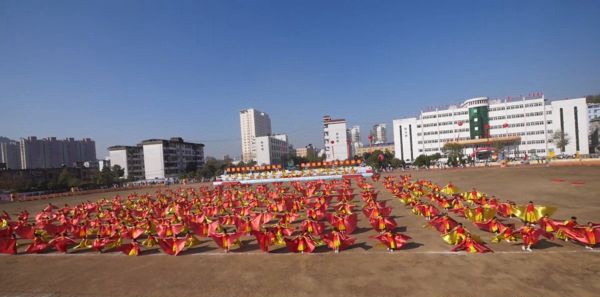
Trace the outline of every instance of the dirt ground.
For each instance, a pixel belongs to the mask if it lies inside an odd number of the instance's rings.
[[[600,251],[588,251],[576,244],[557,241],[545,241],[532,253],[522,252],[518,244],[504,243],[490,244],[491,234],[476,231],[472,224],[462,220],[468,228],[483,238],[496,253],[490,254],[476,254],[450,253],[450,246],[443,242],[436,231],[423,227],[425,220],[414,215],[377,183],[381,200],[388,200],[401,232],[412,237],[412,243],[404,249],[391,254],[369,237],[376,235],[363,215],[359,214],[359,228],[354,235],[358,243],[349,250],[334,254],[321,247],[313,254],[290,254],[282,247],[269,254],[260,252],[255,241],[248,237],[240,250],[226,255],[207,240],[176,258],[154,251],[139,257],[128,257],[120,253],[97,254],[90,252],[63,255],[54,253],[34,255],[0,256],[0,296],[293,296],[588,296],[598,296],[600,289]],[[537,204],[551,205],[560,208],[553,217],[562,219],[575,215],[580,223],[600,220],[600,167],[518,167],[514,168],[489,168],[396,172],[392,175],[411,174],[414,178],[429,179],[443,186],[450,181],[465,191],[474,187],[500,199],[509,199],[523,204],[532,199]],[[14,214],[24,208],[31,212],[41,210],[48,201],[33,201],[24,203],[0,204],[0,208]],[[53,199],[53,203],[58,205],[102,198],[98,196]]]

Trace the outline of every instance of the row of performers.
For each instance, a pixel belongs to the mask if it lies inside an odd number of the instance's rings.
[[[333,205],[334,213],[328,213],[330,198],[322,196],[297,207],[306,208],[306,218],[300,225],[299,235],[291,237],[294,231],[289,224],[298,219],[300,213],[294,213],[294,203],[283,203],[281,213],[266,211],[250,211],[244,214],[222,214],[212,220],[205,215],[191,215],[183,200],[167,200],[172,202],[157,208],[148,206],[153,212],[131,213],[128,209],[138,207],[145,202],[134,195],[125,201],[116,198],[112,201],[100,201],[99,204],[87,203],[73,207],[64,206],[61,210],[51,204],[35,216],[35,225],[28,222],[29,214],[25,211],[20,214],[17,221],[12,221],[9,214],[2,215],[0,223],[0,252],[13,254],[17,252],[17,238],[32,240],[25,252],[30,253],[42,252],[52,248],[65,253],[68,249],[90,248],[97,251],[118,249],[128,254],[138,254],[141,246],[152,247],[157,245],[169,254],[175,254],[198,243],[197,237],[210,237],[227,251],[244,235],[254,235],[259,243],[262,250],[268,251],[271,244],[286,244],[291,251],[302,252],[311,252],[317,244],[326,244],[336,252],[353,244],[354,240],[350,235],[356,227],[356,214],[352,203],[353,191],[346,182],[343,188],[337,190],[339,202]],[[410,237],[393,233],[396,223],[388,216],[391,209],[385,207],[385,203],[376,202],[376,194],[371,190],[365,190],[362,195],[366,203],[363,213],[367,214],[372,227],[382,234],[375,237],[388,247],[391,251],[402,247]],[[318,187],[312,183],[301,189],[303,193],[314,195]],[[331,232],[326,232],[322,219],[326,219],[332,225]],[[236,232],[227,232],[225,226],[235,226]],[[278,221],[275,225],[267,227],[268,223],[274,219]],[[363,181],[362,187],[368,189],[373,187]],[[136,201],[134,206],[127,203]],[[146,199],[145,203],[150,204],[150,200]],[[294,187],[302,186],[296,183]],[[144,239],[140,244],[138,239]]]
[[[338,175],[355,174],[359,171],[354,167],[340,167],[336,168],[324,168],[314,169],[294,170],[272,171],[253,172],[241,173],[231,173],[222,176],[222,180],[226,181],[243,180],[263,179],[284,178],[310,177],[319,176]]]
[[[539,242],[541,236],[551,240],[556,237],[567,241],[571,240],[591,249],[597,244],[597,238],[600,238],[600,225],[589,222],[583,226],[578,224],[575,217],[565,221],[555,220],[549,217],[557,209],[550,207],[536,205],[531,201],[526,205],[518,205],[511,201],[500,202],[494,197],[489,198],[484,194],[474,189],[470,192],[458,194],[458,190],[454,185],[450,184],[442,188],[428,181],[418,181],[412,184],[408,176],[403,176],[397,184],[389,177],[385,182],[385,187],[392,192],[406,205],[412,208],[414,214],[423,216],[429,221],[426,225],[434,228],[442,234],[442,238],[448,243],[460,246],[468,237],[469,252],[486,252],[490,250],[482,243],[481,239],[470,232],[446,213],[442,213],[432,203],[437,203],[439,207],[452,212],[471,221],[478,229],[495,234],[491,242],[499,242],[503,241],[512,242],[522,240],[522,249],[528,251]],[[509,224],[501,221],[511,217],[520,219],[523,223],[522,227],[516,229],[514,224]],[[419,198],[428,198],[430,202],[422,202]]]

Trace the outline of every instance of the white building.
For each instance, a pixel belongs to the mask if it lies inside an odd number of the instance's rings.
[[[145,180],[179,177],[181,174],[201,168],[204,164],[204,145],[199,143],[194,143],[184,142],[182,138],[176,137],[169,140],[157,139],[146,140],[142,141],[144,164]]]
[[[204,164],[204,145],[199,143],[194,143],[184,142],[182,138],[176,137],[169,140],[157,139],[153,139],[145,140],[136,146],[113,146],[108,148],[109,152],[110,165],[113,166],[117,165],[124,169],[124,178],[131,178],[135,180],[146,179],[162,179],[166,178],[179,177],[181,174],[201,168]]]
[[[123,169],[124,173],[123,178],[130,178],[134,180],[145,179],[144,162],[143,149],[141,145],[135,146],[124,146],[120,145],[118,146],[112,146],[108,148],[109,152],[110,166],[114,166],[117,165]]]
[[[592,104],[588,104],[588,113],[589,119],[590,121],[597,118],[600,118],[600,103],[590,103]]]
[[[351,142],[349,130],[346,127],[346,119],[332,119],[327,115],[323,117],[324,125],[324,141],[326,157],[326,161],[343,160],[348,160],[351,156]]]
[[[350,135],[352,150],[353,152],[357,152],[362,146],[362,143],[360,139],[360,127],[358,126],[353,126],[350,130]]]
[[[269,115],[263,112],[251,108],[240,111],[241,147],[242,145],[242,162],[249,162],[255,159],[255,152],[253,152],[255,138],[261,136],[267,136],[271,134],[271,121]]]
[[[419,117],[398,119],[393,121],[393,129],[395,152],[397,158],[412,162],[418,156],[422,154],[429,155],[442,152],[442,148],[446,142],[463,142],[473,146],[464,152],[469,154],[489,146],[488,138],[512,143],[512,152],[533,154],[540,156],[547,156],[553,151],[557,154],[561,153],[561,148],[557,149],[552,142],[552,136],[555,131],[564,131],[571,141],[565,148],[565,154],[588,154],[588,120],[585,98],[571,99],[548,102],[543,96],[524,97],[517,101],[499,100],[491,100],[486,97],[475,98],[467,100],[460,105],[451,106],[446,109],[438,109],[421,113]]]
[[[383,144],[387,142],[386,131],[386,125],[385,123],[381,123],[373,126],[372,134],[373,136],[373,143],[376,144]]]
[[[287,135],[283,134],[276,134],[278,135],[266,136],[260,136],[256,137],[255,142],[256,161],[258,165],[264,165],[283,164],[287,159],[290,155],[290,147],[288,143]]]

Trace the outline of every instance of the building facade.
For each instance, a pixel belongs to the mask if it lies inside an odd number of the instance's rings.
[[[147,180],[154,179],[160,179],[178,177],[182,174],[191,171],[195,171],[204,165],[204,145],[199,143],[193,143],[185,142],[182,138],[176,137],[169,140],[156,139],[144,140],[141,144],[143,148],[144,167],[145,177]]]
[[[590,121],[600,117],[600,103],[591,103],[589,104],[588,105],[588,113],[589,119]]]
[[[358,150],[363,146],[360,137],[360,127],[358,126],[353,126],[350,130],[350,135],[352,150],[354,154],[358,154]]]
[[[72,138],[68,138],[64,140],[60,140],[55,137],[40,139],[34,136],[20,139],[20,151],[21,169],[48,168],[56,168],[64,166],[71,167],[81,166],[85,161],[92,161],[96,160],[96,153],[95,142],[89,138],[85,138],[81,140],[76,140]]]
[[[21,169],[21,163],[20,146],[18,142],[14,141],[9,141],[5,142],[0,142],[0,164],[0,168],[7,169]]]
[[[394,143],[383,143],[385,144],[380,144],[369,146],[365,146],[361,147],[356,151],[356,155],[360,157],[361,157],[366,153],[371,153],[377,150],[379,150],[383,152],[386,152],[395,153],[395,148]]]
[[[376,144],[382,144],[387,143],[387,137],[386,135],[387,131],[386,126],[388,126],[384,123],[380,123],[373,126],[372,134],[373,138],[373,143]]]
[[[256,153],[253,151],[255,147],[255,138],[261,136],[266,136],[271,135],[271,121],[269,115],[252,108],[240,111],[241,146],[242,148],[242,161],[249,162],[255,159]]]
[[[135,146],[127,146],[120,145],[116,146],[112,146],[108,148],[109,153],[110,167],[117,165],[123,169],[124,173],[123,178],[128,179],[138,180],[145,179],[144,162],[143,153],[143,149],[141,145]]]
[[[562,153],[562,148],[557,148],[553,143],[554,132],[561,131],[571,140],[564,150],[565,154],[588,154],[588,122],[587,107],[584,98],[560,100],[549,102],[542,96],[524,97],[516,101],[500,100],[491,100],[486,97],[473,98],[465,101],[460,105],[451,106],[446,109],[438,109],[421,113],[419,117],[398,119],[393,121],[393,129],[395,152],[396,157],[407,162],[412,162],[418,156],[422,154],[429,155],[441,152],[445,143],[477,140],[484,139],[510,139],[514,144],[512,151],[517,154],[526,153],[530,155],[547,156],[552,152],[556,154]],[[468,149],[465,153],[474,153]]]
[[[324,129],[324,142],[326,158],[326,161],[342,160],[346,160],[350,158],[352,153],[351,148],[350,132],[347,128],[345,119],[333,119],[327,115],[323,117]]]
[[[279,135],[266,136],[262,136],[256,137],[255,142],[255,146],[254,150],[256,154],[256,163],[259,165],[267,165],[282,164],[290,157],[290,153],[287,135],[283,134],[277,134]]]
[[[296,149],[296,156],[300,157],[305,158],[313,159],[317,157],[318,153],[318,150],[311,144],[310,144],[305,147],[299,148]]]
[[[145,140],[136,146],[113,146],[108,148],[110,161],[111,166],[117,165],[124,169],[124,178],[130,178],[136,180],[144,179],[148,180],[155,179],[175,178],[189,171],[195,171],[204,165],[204,144],[186,142],[181,138],[175,137],[168,140],[160,139],[153,139]]]

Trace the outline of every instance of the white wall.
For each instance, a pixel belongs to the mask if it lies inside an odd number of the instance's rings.
[[[271,165],[270,154],[270,147],[269,136],[262,136],[260,137],[256,137],[255,140],[256,163],[259,165]]]
[[[567,134],[570,140],[568,145],[565,148],[565,154],[575,154],[578,152],[581,154],[589,154],[589,144],[588,137],[589,125],[587,105],[584,97],[575,99],[559,100],[551,102],[552,108],[552,122],[553,130],[557,131],[561,130],[560,111],[561,107],[563,110],[563,116],[564,130],[563,132]],[[576,147],[576,137],[575,114],[574,108],[577,107],[577,111],[579,138],[579,151]],[[556,148],[554,153],[558,154],[561,152],[560,148]]]
[[[392,125],[393,131],[394,147],[395,153],[395,157],[402,160],[402,159],[407,162],[412,162],[419,155],[418,151],[417,140],[417,122],[416,118],[409,118],[405,119],[394,120]],[[412,132],[412,158],[411,155],[411,138],[410,132]]]
[[[160,142],[159,144],[147,144],[143,145],[145,176],[148,180],[157,178],[161,179],[165,178],[164,161],[163,150],[163,146]]]
[[[111,166],[118,165],[124,170],[124,174],[123,178],[128,178],[129,175],[127,163],[127,154],[126,149],[121,149],[123,150],[113,150],[109,151],[109,155]]]
[[[346,122],[329,124],[327,129],[325,130],[329,133],[327,137],[327,143],[325,143],[326,149],[326,161],[343,160],[348,160],[350,152],[348,150],[348,139],[347,135]],[[330,142],[332,141],[336,142],[333,144]]]

